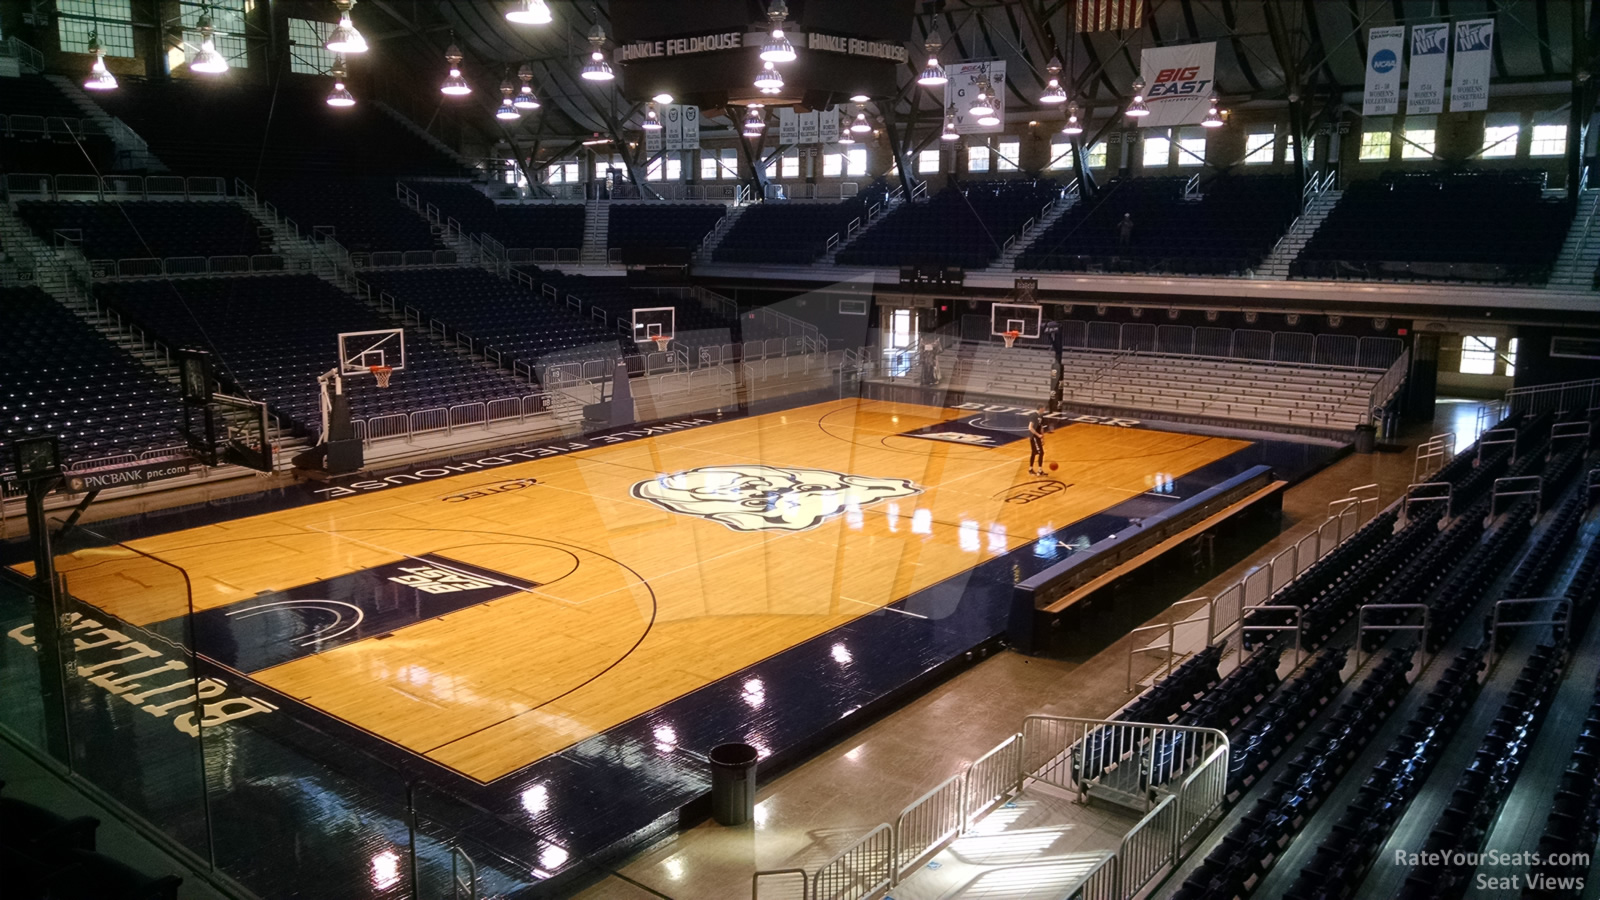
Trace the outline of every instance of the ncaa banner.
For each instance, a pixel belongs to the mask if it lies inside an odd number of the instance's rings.
[[[1144,49],[1141,56],[1141,77],[1146,83],[1146,103],[1150,113],[1139,121],[1139,127],[1165,127],[1202,122],[1209,105],[1208,100],[1215,91],[1214,76],[1215,42]]]
[[[1454,68],[1452,74],[1450,112],[1486,111],[1488,87],[1491,77],[1493,32],[1494,22],[1491,18],[1457,22],[1455,28]]]
[[[777,111],[779,127],[778,132],[779,145],[791,145],[799,143],[799,124],[796,112],[790,107],[780,107]]]
[[[820,143],[832,144],[837,143],[840,133],[840,122],[839,109],[835,108],[823,110],[816,113],[819,139]]]
[[[663,124],[662,135],[665,149],[672,150],[683,150],[683,139],[682,106],[669,103],[660,109],[660,116]]]
[[[1370,29],[1362,116],[1392,115],[1398,112],[1399,85],[1401,70],[1401,56],[1405,34],[1405,26],[1394,26]]]
[[[663,151],[665,147],[664,129],[644,131],[645,143],[645,149],[648,157],[652,158]]]
[[[1449,45],[1449,23],[1413,26],[1411,36],[1409,62],[1409,75],[1406,106],[1406,114],[1435,114],[1443,112],[1446,69]]]
[[[797,121],[799,144],[814,144],[819,143],[819,131],[818,127],[819,113],[815,111],[797,114]]]
[[[963,63],[946,67],[947,79],[944,103],[947,110],[952,103],[955,108],[956,131],[960,134],[977,134],[1000,133],[1005,130],[1006,110],[1005,61]],[[980,125],[969,111],[976,96],[980,77],[986,77],[991,85],[991,97],[998,123],[991,126]]]

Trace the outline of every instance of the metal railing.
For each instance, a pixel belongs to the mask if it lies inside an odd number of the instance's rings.
[[[818,869],[811,879],[811,900],[857,900],[893,885],[894,835],[891,826],[884,824],[876,827],[854,844],[842,851]]]
[[[66,200],[109,200],[132,199],[198,201],[228,199],[226,180],[222,177],[159,175],[144,176],[115,174],[104,176],[81,174],[10,173],[5,176],[5,189],[13,199]],[[95,125],[92,133],[101,133],[99,126]]]
[[[1523,413],[1535,415],[1547,412],[1586,412],[1600,405],[1600,378],[1510,389],[1504,399],[1506,414]]]
[[[961,834],[969,824],[965,815],[965,802],[968,772],[964,771],[949,778],[906,807],[894,821],[894,878],[896,882],[908,877],[928,859]]]

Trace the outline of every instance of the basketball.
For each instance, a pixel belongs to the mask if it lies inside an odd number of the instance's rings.
[[[1057,462],[1051,462],[1048,466],[1049,470],[1053,472],[1057,470],[1059,466]]]

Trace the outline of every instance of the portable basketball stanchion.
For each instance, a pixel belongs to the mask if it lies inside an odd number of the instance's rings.
[[[378,365],[374,366],[369,366],[369,371],[372,373],[376,380],[378,388],[388,388],[393,371],[393,367],[384,365]]]
[[[1015,342],[1021,335],[1021,331],[1006,331],[1001,334],[1006,348],[1013,348]]]

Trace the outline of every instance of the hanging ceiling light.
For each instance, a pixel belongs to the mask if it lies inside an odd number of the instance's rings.
[[[333,88],[327,96],[326,102],[330,107],[343,108],[355,105],[355,99],[346,86],[345,79],[347,75],[344,56],[342,54],[336,57],[334,65],[330,72],[334,79]]]
[[[463,57],[457,45],[453,43],[446,50],[445,55],[448,65],[448,75],[441,86],[441,92],[450,96],[462,96],[470,94],[472,90],[462,75],[460,67]]]
[[[587,36],[592,48],[589,59],[582,68],[580,74],[583,79],[596,82],[611,81],[615,77],[612,68],[606,60],[603,48],[606,40],[605,32],[597,20]]]
[[[91,66],[90,73],[83,84],[84,88],[97,91],[106,91],[115,89],[119,86],[116,78],[106,67],[104,61],[104,52],[95,31],[90,32],[87,51],[94,56],[94,61]]]
[[[653,96],[652,99],[659,104],[670,104],[674,102],[674,96],[667,92],[662,92]]]
[[[1218,99],[1213,95],[1209,101],[1209,107],[1207,112],[1201,123],[1202,127],[1211,128],[1217,128],[1221,127],[1225,124],[1221,113],[1218,107]]]
[[[663,126],[660,120],[655,103],[651,103],[647,108],[642,124],[642,128],[646,131],[657,131],[662,130]]]
[[[852,135],[850,129],[846,127],[847,128],[842,128],[837,142],[840,144],[853,144],[857,142]]]
[[[553,20],[552,14],[545,0],[520,0],[513,9],[506,12],[505,16],[507,20],[515,24],[524,25],[539,25],[550,24]]]
[[[924,46],[928,57],[926,66],[918,78],[918,83],[924,86],[931,87],[941,86],[947,83],[947,77],[939,58],[939,53],[942,47],[942,41],[936,23],[929,34]]]
[[[981,118],[994,115],[995,111],[989,92],[991,87],[987,77],[980,77],[977,82],[976,89],[976,94],[973,101],[968,110],[969,114],[976,118]]]
[[[530,64],[524,63],[518,71],[518,76],[522,83],[512,104],[516,109],[526,112],[538,109],[540,105],[531,86],[531,81],[533,74]]]
[[[865,112],[863,105],[858,104],[858,110],[849,130],[857,134],[869,133],[872,129]]]
[[[1079,117],[1080,111],[1077,103],[1073,102],[1068,105],[1067,111],[1068,115],[1066,124],[1061,133],[1069,135],[1075,135],[1082,134],[1084,130]]]
[[[502,99],[496,113],[496,118],[506,121],[520,120],[522,114],[515,106],[513,99],[514,89],[509,77],[502,81],[500,88]]]
[[[767,128],[763,113],[764,107],[760,104],[751,104],[748,108],[747,115],[743,123],[743,128],[745,136],[758,136]]]
[[[325,48],[331,52],[346,54],[367,52],[368,48],[366,41],[353,24],[350,11],[356,0],[333,0],[339,12],[339,20],[325,43]]]
[[[1136,78],[1132,85],[1133,95],[1125,114],[1130,117],[1139,118],[1150,115],[1150,111],[1145,103],[1144,92],[1146,85],[1142,78]]]
[[[774,62],[769,60],[764,62],[762,70],[757,76],[753,85],[764,93],[776,94],[784,85],[783,79]]]
[[[957,109],[953,103],[948,106],[945,115],[943,130],[939,138],[943,141],[952,141],[959,140],[960,136],[957,131],[956,124]]]
[[[208,12],[203,12],[199,18],[198,25],[201,36],[199,48],[190,62],[189,67],[190,71],[206,74],[220,74],[228,71],[229,65],[225,58],[217,51],[214,43],[212,20]]]
[[[1063,67],[1058,58],[1052,57],[1047,66],[1049,76],[1045,90],[1039,99],[1040,103],[1053,105],[1067,102],[1067,92],[1061,87],[1059,78]]]
[[[788,9],[784,0],[772,0],[768,13],[768,39],[763,43],[760,53],[760,59],[774,63],[786,63],[796,60],[796,52],[793,45],[784,34],[783,23],[788,15]]]

